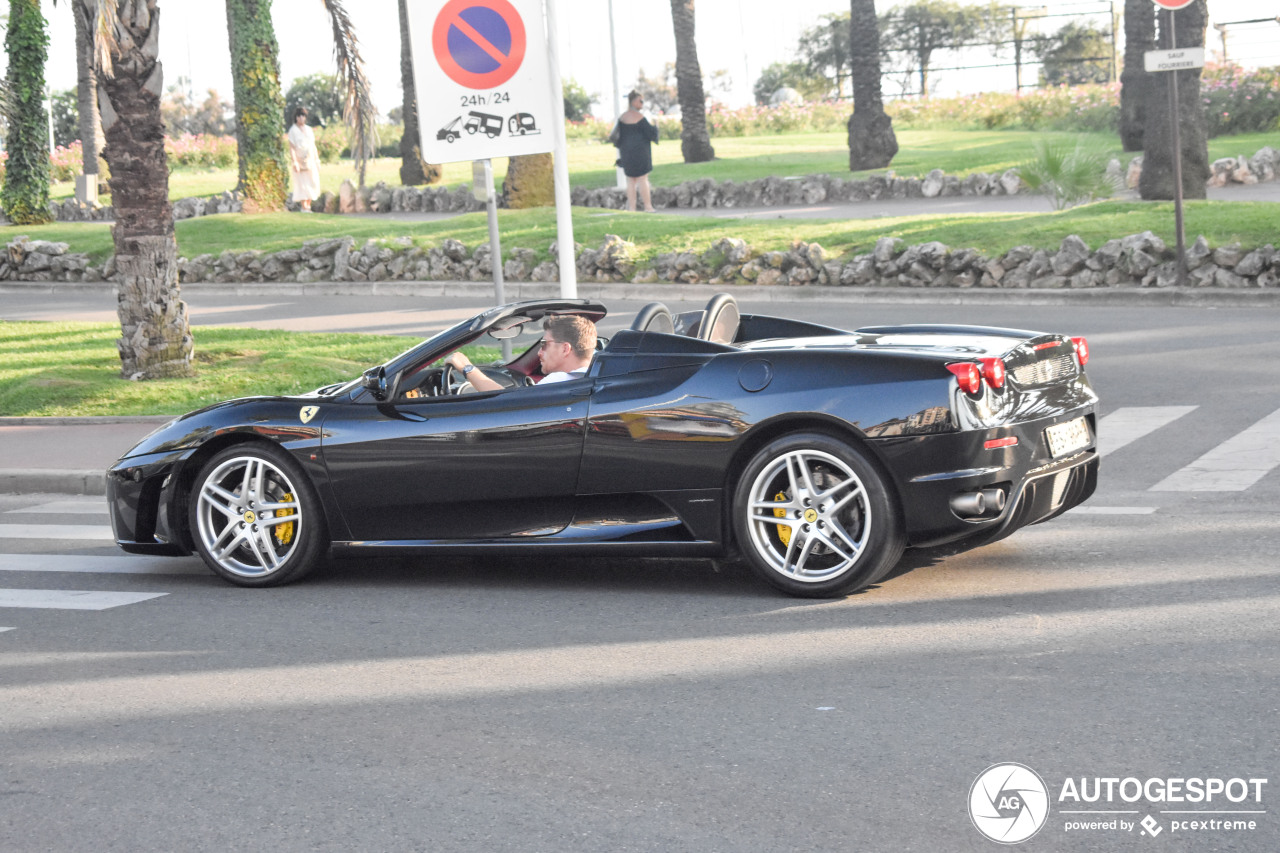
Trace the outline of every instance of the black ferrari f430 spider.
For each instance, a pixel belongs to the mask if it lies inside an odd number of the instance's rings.
[[[732,297],[721,293],[703,310],[675,315],[655,302],[598,348],[585,377],[540,386],[536,342],[482,370],[502,387],[480,393],[442,358],[481,339],[540,335],[542,319],[575,314],[599,323],[607,309],[594,301],[554,299],[505,304],[458,324],[353,380],[300,396],[256,397],[223,402],[177,418],[128,451],[108,472],[108,497],[115,536],[123,550],[143,554],[199,554],[213,571],[239,586],[269,586],[301,578],[331,549],[349,554],[440,553],[495,555],[536,550],[575,555],[742,557],[765,582],[793,596],[841,596],[883,579],[907,547],[985,544],[1080,505],[1097,486],[1096,396],[1084,371],[1089,349],[1084,338],[998,328],[934,325],[874,327],[848,331],[778,317],[740,314]]]

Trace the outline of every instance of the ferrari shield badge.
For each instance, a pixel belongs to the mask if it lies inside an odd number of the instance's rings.
[[[314,418],[319,411],[319,406],[304,406],[300,411],[300,418],[302,423],[307,423]]]

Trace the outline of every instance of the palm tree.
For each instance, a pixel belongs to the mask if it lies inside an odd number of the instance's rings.
[[[419,121],[417,111],[416,94],[408,19],[407,0],[398,0],[401,47],[402,101],[403,133],[399,148],[402,160],[400,171],[401,183],[406,186],[435,183],[441,179],[442,171],[439,166],[425,163],[421,158]]]
[[[89,195],[96,200],[96,187],[98,172],[98,158],[104,146],[104,142],[97,100],[97,78],[93,60],[93,49],[92,16],[79,4],[73,4],[71,9],[75,30],[77,77],[78,132],[82,145],[82,171],[87,184],[93,182],[95,192]]]
[[[246,209],[279,210],[283,206],[287,185],[284,102],[279,77],[278,45],[271,17],[271,0],[226,0],[227,22],[230,37],[240,160],[240,186],[246,197]],[[360,185],[364,185],[367,161],[376,150],[376,115],[353,27],[341,0],[321,0],[331,20],[339,86],[344,92],[344,119],[353,132],[352,149],[357,161]]]
[[[1210,175],[1207,144],[1207,123],[1200,94],[1200,68],[1181,71],[1161,72],[1152,75],[1145,117],[1143,166],[1139,184],[1139,195],[1146,200],[1175,198],[1176,185],[1173,164],[1173,151],[1169,103],[1169,90],[1172,75],[1177,74],[1178,96],[1177,115],[1180,138],[1183,197],[1193,199],[1205,199],[1206,183]],[[1161,39],[1169,49],[1204,46],[1208,14],[1206,0],[1196,0],[1176,12],[1161,11]],[[1176,45],[1169,40],[1164,25],[1176,15]]]
[[[105,156],[109,166],[115,225],[113,229],[121,338],[117,343],[125,379],[146,379],[191,375],[192,341],[185,306],[179,295],[177,255],[172,209],[168,200],[168,169],[164,146],[164,128],[160,110],[163,81],[159,59],[159,0],[74,0],[78,13],[89,15],[93,21],[95,63],[99,87],[99,104],[106,141]]]
[[[849,165],[851,171],[882,168],[889,165],[899,148],[892,126],[892,120],[885,111],[882,98],[879,30],[874,0],[851,0],[850,32],[851,56],[851,70],[854,94],[854,111],[848,122]]]
[[[1155,49],[1155,35],[1156,7],[1148,0],[1125,0],[1124,20],[1125,36],[1125,52],[1123,70],[1121,75],[1120,112],[1120,135],[1124,151],[1142,151],[1145,121],[1148,101],[1152,93],[1153,76],[1145,71],[1143,53]]]
[[[706,122],[706,103],[696,46],[694,0],[671,0],[673,24],[676,43],[676,77],[683,129],[682,134],[682,154],[685,163],[702,162],[712,160],[716,154],[710,142]]]

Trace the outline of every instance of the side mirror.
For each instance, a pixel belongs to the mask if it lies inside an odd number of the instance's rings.
[[[389,395],[389,390],[385,367],[380,365],[365,371],[362,375],[362,386],[371,393],[376,400],[385,401]]]

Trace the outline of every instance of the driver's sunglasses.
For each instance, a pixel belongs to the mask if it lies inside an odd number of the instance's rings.
[[[539,341],[539,349],[545,349],[549,344],[553,344],[566,343],[550,339],[543,339]]]

